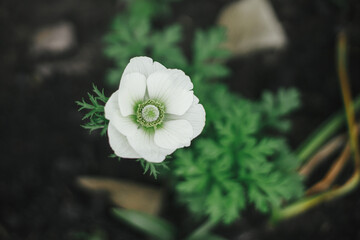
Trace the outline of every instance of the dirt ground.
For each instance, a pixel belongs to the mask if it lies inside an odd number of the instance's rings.
[[[123,6],[117,1],[85,0],[81,1],[63,0],[35,0],[31,1],[1,0],[0,6],[0,101],[2,112],[0,116],[1,131],[0,190],[0,239],[30,240],[45,239],[72,239],[73,234],[101,229],[106,233],[109,239],[145,239],[142,235],[115,220],[109,213],[110,204],[104,194],[89,195],[76,186],[76,178],[81,175],[102,176],[125,179],[161,185],[161,182],[142,174],[142,169],[137,162],[119,162],[115,159],[106,157],[112,153],[106,139],[89,133],[80,127],[82,114],[78,113],[75,101],[81,99],[90,89],[93,82],[109,94],[114,90],[104,85],[104,75],[112,63],[102,55],[103,44],[102,39],[112,18]],[[336,35],[341,28],[348,29],[349,43],[349,66],[353,95],[360,94],[360,4],[357,0],[341,1],[331,0],[295,1],[270,0],[285,30],[290,45],[282,52],[265,51],[247,57],[234,59],[227,63],[234,73],[225,80],[232,90],[256,100],[264,89],[276,90],[280,86],[286,87],[293,86],[298,88],[302,94],[303,107],[293,117],[294,123],[293,130],[289,136],[291,145],[295,147],[325,119],[343,106],[336,73],[335,60]],[[249,209],[243,219],[229,227],[219,227],[216,232],[230,239],[247,240],[275,240],[302,239],[351,240],[360,239],[360,188],[343,198],[322,205],[302,215],[271,228],[265,225],[264,217]],[[199,1],[184,0],[173,4],[170,22],[178,21],[184,25],[185,39],[183,46],[188,50],[194,28],[205,28],[213,25],[221,8],[230,2],[225,0]],[[75,31],[76,43],[70,50],[57,55],[36,54],[32,48],[32,39],[37,29],[60,22],[70,23]],[[171,219],[177,219],[180,211],[172,205],[163,211]],[[320,176],[327,170],[324,165],[316,174]],[[352,173],[350,164],[343,175]],[[159,20],[155,26],[161,26],[165,23]]]

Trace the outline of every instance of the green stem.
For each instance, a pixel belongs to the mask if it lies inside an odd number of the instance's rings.
[[[312,134],[305,140],[297,150],[297,155],[300,162],[304,162],[327,140],[344,124],[346,120],[344,112],[340,111],[332,116],[327,120]],[[360,95],[355,99],[353,107],[354,107],[355,111],[359,111],[360,107]]]
[[[347,57],[347,38],[346,31],[344,30],[339,33],[338,38],[338,70],[339,80],[342,92],[343,100],[346,112],[348,128],[349,132],[350,143],[353,151],[355,162],[355,167],[356,171],[360,171],[360,154],[356,126],[355,112],[352,100],[350,82],[349,80],[346,61]]]
[[[345,32],[341,31],[338,37],[338,66],[339,80],[342,92],[348,125],[349,130],[350,142],[353,150],[355,163],[355,169],[351,178],[344,184],[340,187],[334,189],[317,195],[312,197],[307,197],[284,208],[280,209],[274,211],[271,220],[273,223],[295,216],[325,201],[328,201],[347,194],[358,186],[360,181],[360,155],[358,145],[357,133],[355,125],[355,112],[354,110],[359,108],[359,97],[353,105],[351,97],[350,87],[346,69],[346,46],[347,40]],[[313,150],[314,146],[319,143],[326,140],[326,138],[322,139],[326,134],[330,134],[332,129],[333,131],[345,119],[341,114],[342,120],[338,116],[323,127],[320,130],[319,134],[314,137],[316,141],[310,140],[304,149],[306,149],[299,152],[306,156],[310,151],[309,149]]]
[[[350,192],[358,186],[360,178],[359,172],[356,171],[352,177],[347,183],[340,187],[320,194],[316,196],[306,198],[288,206],[282,209],[274,211],[270,220],[271,223],[276,223],[283,220],[291,218],[317,205],[322,202],[331,200],[344,195]]]

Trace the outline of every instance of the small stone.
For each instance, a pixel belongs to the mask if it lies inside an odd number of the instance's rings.
[[[33,44],[31,49],[34,55],[49,54],[60,54],[68,51],[75,46],[76,41],[74,28],[72,24],[67,22],[63,22],[51,26],[45,27],[37,31],[34,35],[33,40]]]
[[[230,4],[221,11],[218,21],[218,24],[225,27],[227,31],[227,42],[223,45],[235,55],[243,55],[260,50],[271,49],[282,49],[286,44],[286,37],[282,26],[278,20],[272,7],[267,0],[241,0]]]
[[[86,45],[79,49],[76,55],[71,56],[71,58],[63,59],[64,60],[49,61],[41,62],[35,66],[35,76],[40,82],[56,73],[58,73],[66,75],[70,75],[74,76],[83,75],[87,73],[91,70],[91,65],[95,55],[97,54],[92,50],[96,48],[91,45]]]
[[[108,192],[110,200],[116,205],[128,209],[135,210],[154,215],[158,214],[162,205],[163,193],[162,189],[151,186],[136,183],[128,181],[118,180],[106,178],[86,177],[84,176],[77,179],[78,184],[85,189],[92,191],[103,191]]]

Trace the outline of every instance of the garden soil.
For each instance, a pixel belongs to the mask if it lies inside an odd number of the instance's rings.
[[[0,121],[1,125],[0,190],[0,239],[28,240],[87,239],[80,237],[89,234],[105,234],[108,239],[144,239],[144,236],[116,220],[110,213],[111,204],[105,194],[89,194],[78,187],[75,180],[80,176],[94,176],[124,179],[161,186],[162,182],[143,174],[140,165],[134,161],[120,161],[107,157],[112,153],[107,141],[96,133],[90,134],[80,127],[82,114],[78,112],[75,102],[85,96],[95,82],[108,95],[114,90],[104,84],[106,71],[113,65],[103,55],[103,38],[114,15],[125,7],[121,1],[110,0],[106,1],[93,0],[79,1],[35,0],[31,1],[1,0],[0,5]],[[291,116],[293,120],[293,131],[288,136],[291,145],[295,148],[325,119],[342,107],[342,103],[335,62],[336,35],[342,29],[346,28],[349,39],[349,68],[353,95],[360,94],[360,4],[357,0],[341,1],[332,0],[294,1],[271,0],[288,38],[288,46],[282,51],[264,51],[229,60],[227,64],[234,74],[224,80],[234,92],[253,99],[259,98],[263,90],[269,89],[274,91],[280,87],[297,87],[302,95],[302,108]],[[274,226],[269,226],[264,216],[251,209],[244,213],[242,219],[230,226],[219,226],[215,232],[229,239],[248,240],[291,240],[302,239],[351,240],[360,239],[360,188],[344,197],[323,204],[303,214]],[[159,19],[154,23],[157,29],[169,23],[180,22],[184,28],[185,38],[182,45],[189,56],[194,30],[198,28],[206,29],[215,23],[220,10],[231,1],[224,0],[200,1],[185,0],[171,4],[172,12],[166,21]],[[64,22],[69,28],[74,41],[61,51],[49,53],[34,48],[34,36],[39,30]],[[168,219],[178,223],[186,221],[183,208],[171,203],[165,206],[162,214]],[[309,182],[319,179],[329,165],[324,164]],[[341,177],[344,181],[352,172],[351,162]],[[167,201],[177,199],[169,194]]]

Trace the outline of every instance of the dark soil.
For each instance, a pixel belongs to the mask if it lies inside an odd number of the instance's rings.
[[[96,134],[91,135],[80,127],[82,116],[74,102],[85,96],[93,82],[108,93],[113,91],[104,85],[104,76],[111,63],[102,56],[102,37],[107,30],[111,19],[123,6],[114,0],[107,1],[37,0],[30,1],[2,0],[0,4],[0,102],[2,111],[0,122],[3,127],[0,136],[2,151],[0,163],[0,239],[34,240],[39,239],[71,239],[74,234],[102,229],[110,239],[145,239],[142,235],[115,220],[109,213],[110,205],[105,195],[89,195],[78,188],[75,183],[78,176],[85,175],[130,179],[160,185],[161,181],[156,182],[150,177],[142,174],[142,168],[134,161],[124,161],[119,163],[116,159],[108,158],[111,152],[106,139]],[[234,74],[226,80],[232,90],[256,100],[264,89],[275,90],[280,87],[295,86],[302,92],[303,108],[294,115],[294,128],[289,137],[291,145],[296,146],[325,119],[343,106],[336,73],[335,60],[336,35],[340,29],[347,28],[350,42],[349,65],[353,95],[360,93],[360,71],[358,67],[360,62],[360,4],[357,0],[341,1],[332,0],[294,1],[271,0],[290,42],[285,51],[279,52],[266,51],[242,58],[233,59],[228,63]],[[318,239],[335,240],[360,239],[360,194],[358,189],[345,197],[325,204],[293,219],[284,222],[273,228],[264,225],[264,217],[250,210],[243,219],[232,226],[215,229],[219,234],[231,239],[247,240],[258,239]],[[170,18],[172,22],[178,21],[182,23],[187,37],[183,44],[188,52],[193,31],[197,27],[205,28],[213,25],[221,8],[231,1],[221,0],[209,1],[203,0],[195,1],[185,0],[172,5],[173,13]],[[39,28],[64,21],[74,24],[77,41],[76,46],[68,52],[58,55],[34,56],[30,49],[32,36]],[[60,66],[47,75],[42,74],[41,67],[45,64]],[[177,220],[178,209],[165,209],[165,215]],[[73,66],[80,63],[87,65],[85,70],[71,70]],[[351,165],[346,173],[351,175]],[[165,24],[159,20],[158,26]]]

